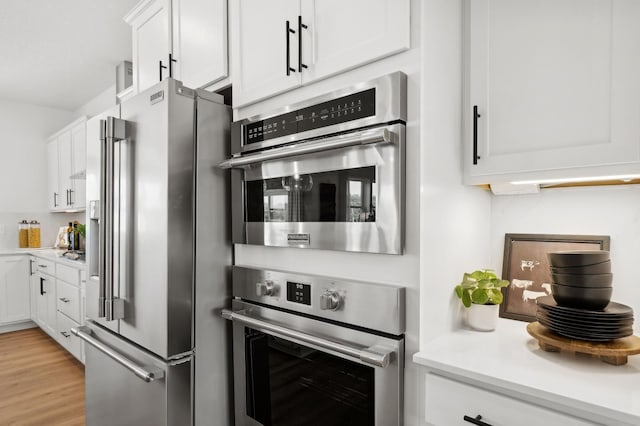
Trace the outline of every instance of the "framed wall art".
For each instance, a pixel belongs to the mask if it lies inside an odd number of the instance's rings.
[[[500,306],[500,317],[532,322],[536,320],[536,298],[551,295],[551,274],[546,253],[555,251],[578,250],[609,250],[610,236],[586,235],[558,235],[536,234],[505,234],[505,241],[503,262],[502,279],[510,281],[510,285],[502,289],[504,296],[503,302]]]

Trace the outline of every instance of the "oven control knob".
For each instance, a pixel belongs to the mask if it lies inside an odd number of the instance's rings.
[[[341,307],[342,303],[342,298],[336,290],[325,290],[323,294],[320,297],[320,310],[331,310],[336,311]]]
[[[256,292],[257,296],[276,296],[278,288],[271,280],[264,280],[266,281],[256,283]]]

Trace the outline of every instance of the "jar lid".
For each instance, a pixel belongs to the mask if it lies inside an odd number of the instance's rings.
[[[20,224],[26,224],[29,222],[25,219],[24,219],[20,222],[18,223]]]
[[[36,220],[33,220],[29,223],[34,224],[38,224],[40,223]]]

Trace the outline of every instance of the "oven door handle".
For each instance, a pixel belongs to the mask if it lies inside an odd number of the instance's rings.
[[[334,351],[369,364],[379,367],[386,368],[389,364],[393,351],[378,346],[359,348],[297,331],[256,318],[244,314],[240,312],[236,312],[226,309],[222,309],[221,316],[225,319],[240,323],[262,332],[285,339],[292,339],[304,343],[317,346],[323,349]]]
[[[377,143],[393,143],[397,142],[398,138],[397,134],[385,128],[358,132],[354,134],[342,135],[324,139],[314,142],[308,142],[276,148],[244,156],[232,158],[221,163],[219,167],[224,169],[233,168],[239,168],[250,164],[288,157],[342,148],[353,146]]]

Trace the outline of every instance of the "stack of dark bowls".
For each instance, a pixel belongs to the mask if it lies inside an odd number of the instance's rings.
[[[613,275],[611,271],[611,262],[608,251],[576,251],[554,252],[548,253],[548,257],[552,276],[551,292],[558,305],[591,310],[600,310],[606,307],[611,299]]]
[[[611,301],[613,276],[611,269],[611,262],[608,251],[593,250],[595,251],[569,251],[548,253],[552,279],[551,289],[552,297],[537,298],[538,308],[536,317],[540,323],[555,332],[570,338],[591,341],[606,341],[633,335],[633,311],[630,307]]]

